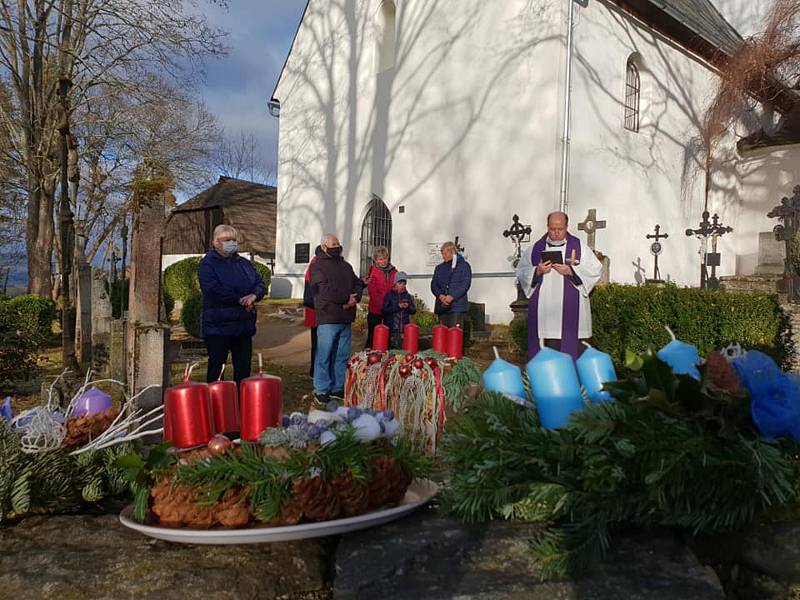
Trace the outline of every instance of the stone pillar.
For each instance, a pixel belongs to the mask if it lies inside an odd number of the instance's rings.
[[[123,383],[127,381],[127,357],[128,353],[127,340],[127,320],[123,319],[119,319],[111,321],[111,329],[109,347],[109,377]]]
[[[155,388],[139,399],[138,405],[145,408],[155,406],[162,401],[163,388],[167,384],[165,355],[169,340],[169,329],[159,322],[161,301],[161,250],[165,221],[165,201],[167,190],[167,178],[159,176],[154,170],[150,178],[134,182],[134,215],[131,248],[131,263],[127,338],[128,354],[127,361],[128,385],[131,395],[136,394],[149,385],[160,385],[161,389]]]
[[[92,269],[92,313],[91,317],[92,353],[92,360],[93,370],[107,377],[108,372],[111,337],[112,307],[105,274],[101,269]]]
[[[92,362],[92,306],[93,302],[92,295],[92,267],[83,263],[77,265],[76,272],[76,339],[75,343],[78,364],[84,369],[88,368]]]
[[[170,333],[169,327],[159,324],[151,324],[150,326],[140,325],[132,328],[133,340],[132,360],[129,359],[129,380],[133,393],[137,393],[149,385],[156,384],[162,387],[152,388],[139,397],[136,405],[147,410],[162,403],[163,391],[169,382],[169,369],[166,356]]]
[[[597,285],[608,285],[610,282],[610,258],[607,256],[603,256],[601,259],[602,269],[600,279]]]

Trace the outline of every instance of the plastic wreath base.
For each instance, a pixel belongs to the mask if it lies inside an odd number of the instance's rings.
[[[243,544],[279,542],[336,535],[380,525],[404,517],[432,499],[440,489],[433,481],[416,479],[409,487],[402,501],[399,505],[366,513],[358,516],[289,526],[269,527],[256,527],[237,529],[214,529],[202,530],[183,528],[171,528],[138,523],[132,519],[133,506],[129,505],[121,513],[119,518],[122,525],[153,538],[179,543],[216,545],[225,544]]]

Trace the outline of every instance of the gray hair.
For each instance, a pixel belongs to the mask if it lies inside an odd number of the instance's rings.
[[[224,235],[231,235],[238,238],[238,233],[236,229],[232,226],[227,224],[221,224],[216,226],[213,232],[213,240],[215,241]]]
[[[447,249],[452,249],[455,253],[457,252],[457,248],[454,242],[452,241],[448,241],[444,243],[443,243],[440,249],[440,252],[444,252]]]
[[[323,237],[321,243],[322,246],[328,247],[331,240],[336,240],[338,243],[339,241],[338,237],[335,234],[331,233],[326,233]]]
[[[389,250],[384,246],[376,246],[373,250],[372,256],[374,260],[381,258],[389,258]]]

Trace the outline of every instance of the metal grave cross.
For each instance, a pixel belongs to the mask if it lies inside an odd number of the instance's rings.
[[[792,243],[800,227],[800,185],[793,187],[794,195],[790,198],[784,196],[781,200],[781,204],[775,207],[767,214],[767,218],[778,218],[781,223],[777,224],[773,229],[776,241],[783,241],[785,245],[785,270],[786,278],[790,285],[789,294],[790,301],[794,303],[800,302],[800,275],[794,265],[796,258]]]
[[[688,228],[685,232],[686,236],[696,236],[701,239],[703,246],[703,250],[701,250],[701,280],[700,285],[702,289],[706,289],[715,290],[719,289],[719,281],[716,275],[716,269],[721,263],[721,256],[717,249],[717,242],[718,238],[725,234],[734,231],[731,227],[722,225],[719,221],[719,216],[715,213],[709,222],[709,213],[707,210],[702,213],[703,218],[697,229]],[[710,236],[712,244],[712,252],[706,253],[704,249],[706,241]],[[709,277],[707,267],[711,266],[711,274]]]
[[[597,222],[596,209],[593,208],[588,210],[587,216],[584,221],[578,224],[578,229],[587,233],[587,244],[594,252],[595,248],[595,238],[597,230],[606,228],[606,220],[598,221]]]
[[[521,255],[521,244],[530,241],[530,236],[532,229],[530,225],[522,225],[519,221],[519,216],[515,213],[512,218],[512,225],[506,230],[501,233],[506,238],[511,238],[511,240],[515,245],[515,258],[512,264],[516,268],[518,265]]]
[[[515,213],[512,218],[512,225],[501,234],[506,238],[510,238],[515,246],[515,250],[514,259],[512,263],[514,268],[518,266],[521,256],[521,247],[523,243],[530,241],[530,236],[532,229],[530,225],[524,225],[519,222],[519,216]],[[516,284],[517,294],[517,298],[511,305],[512,310],[517,314],[527,310],[527,299],[518,281]]]
[[[646,239],[652,239],[654,240],[650,246],[650,251],[654,258],[654,270],[653,279],[646,281],[649,283],[662,283],[662,282],[658,265],[658,256],[663,252],[663,247],[659,240],[668,238],[670,234],[664,233],[660,233],[660,224],[656,224],[654,229],[655,233],[653,234],[646,234]]]

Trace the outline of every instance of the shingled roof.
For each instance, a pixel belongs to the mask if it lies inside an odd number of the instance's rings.
[[[173,209],[173,213],[216,207],[224,207],[229,205],[252,201],[263,202],[276,202],[276,188],[271,186],[225,176],[220,176],[216,184],[193,197],[186,202]]]
[[[686,48],[695,52],[713,64],[719,60],[720,54],[730,56],[742,41],[742,37],[719,12],[710,0],[611,0],[615,3],[633,13],[652,27],[678,42]]]
[[[210,247],[213,228],[221,222],[235,226],[241,235],[240,251],[254,253],[270,259],[275,256],[275,246],[277,211],[276,187],[223,176],[212,186],[172,210],[167,221],[163,250],[163,254],[202,254]]]

